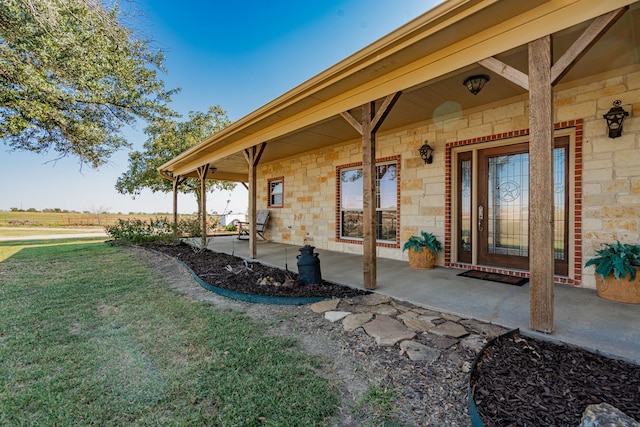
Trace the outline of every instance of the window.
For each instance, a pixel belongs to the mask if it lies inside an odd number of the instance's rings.
[[[283,185],[284,177],[275,178],[268,181],[269,207],[283,207]]]
[[[377,240],[396,242],[397,233],[398,203],[398,183],[399,179],[397,161],[379,162],[376,166],[376,187],[375,191],[376,201],[376,213],[377,219],[376,234]],[[348,239],[362,239],[363,235],[363,175],[361,166],[338,169],[340,198],[339,203],[340,237]]]

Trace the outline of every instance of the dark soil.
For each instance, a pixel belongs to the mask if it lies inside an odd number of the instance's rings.
[[[608,403],[636,420],[640,420],[640,366],[604,357],[584,350],[515,335],[499,337],[482,356],[472,377],[474,401],[486,426],[579,426],[583,411],[590,404]]]
[[[636,420],[640,419],[640,366],[609,358],[583,350],[525,337],[516,334],[507,336],[496,339],[479,360],[471,381],[475,403],[485,426],[578,426],[582,415],[587,405],[605,402],[619,409]],[[182,244],[177,246],[157,245],[144,246],[172,256],[187,264],[203,281],[213,286],[245,293],[274,296],[307,297],[323,296],[340,297],[366,292],[327,282],[316,285],[300,285],[296,282],[297,274],[225,254],[208,251],[197,252],[189,246]],[[402,375],[408,384],[395,384],[402,388],[414,389],[419,378],[415,375]],[[281,285],[263,285],[257,284],[266,277],[270,277]]]
[[[189,266],[198,277],[206,283],[212,286],[243,293],[266,296],[289,297],[342,297],[360,295],[368,292],[324,281],[320,284],[299,285],[297,273],[264,265],[258,262],[247,261],[242,258],[222,253],[213,252],[209,250],[199,251],[183,243],[178,245],[166,245],[148,244],[144,247],[162,252],[172,256]]]

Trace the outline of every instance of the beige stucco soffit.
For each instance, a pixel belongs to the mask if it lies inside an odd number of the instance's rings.
[[[206,179],[214,179],[220,181],[243,182],[247,182],[247,174],[220,171],[216,171],[215,176],[210,172],[206,174]],[[173,181],[178,177],[183,182],[187,178],[199,178],[198,171],[198,167],[186,171],[182,173],[170,172],[166,169],[162,169],[163,166],[157,169],[160,175],[164,178]]]

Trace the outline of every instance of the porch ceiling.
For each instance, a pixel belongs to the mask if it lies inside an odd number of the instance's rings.
[[[367,48],[330,69],[292,91],[301,95],[288,103],[286,94],[243,119],[235,126],[216,135],[161,167],[163,171],[184,176],[196,176],[195,168],[211,158],[210,166],[217,168],[208,178],[236,181],[247,181],[248,166],[243,154],[241,142],[249,138],[256,129],[262,130],[267,145],[260,162],[274,161],[332,145],[360,139],[360,135],[337,113],[315,121],[308,119],[310,124],[282,134],[272,131],[275,136],[270,139],[264,129],[279,126],[294,116],[314,115],[312,108],[322,103],[331,104],[332,100],[354,89],[371,85],[379,76],[402,72],[404,66],[446,48],[451,41],[464,39],[483,29],[497,30],[498,24],[549,2],[541,0],[530,0],[526,2],[505,2],[469,1],[463,13],[457,10],[458,19],[455,25],[445,25],[451,17],[444,12],[432,21],[433,36],[418,39],[411,30],[416,21],[407,24],[401,37],[387,36],[372,46],[394,51],[380,60],[368,60]],[[379,130],[380,134],[417,123],[451,119],[459,114],[527,97],[527,91],[479,65],[473,60],[469,65],[402,89],[402,94]],[[640,2],[635,2],[616,24],[578,61],[555,87],[566,88],[625,69],[640,69]],[[558,59],[588,26],[592,19],[553,34],[554,61]],[[522,45],[493,56],[527,74],[527,45]],[[465,78],[475,74],[487,74],[491,79],[478,95],[471,94],[463,84]],[[344,77],[330,82],[325,74],[336,74],[354,67],[358,68]],[[361,117],[360,107],[347,109],[357,118]],[[281,107],[269,114],[264,113],[275,106]],[[484,6],[480,11],[473,10],[475,4]],[[384,98],[380,97],[375,103],[379,106]]]

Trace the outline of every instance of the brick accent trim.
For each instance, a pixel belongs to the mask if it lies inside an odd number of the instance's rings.
[[[336,166],[336,177],[335,182],[336,188],[335,192],[336,196],[335,215],[335,242],[362,245],[362,240],[347,239],[340,237],[340,210],[341,196],[340,173],[342,169],[352,168],[362,166],[362,162],[355,162]],[[401,155],[393,156],[376,159],[376,164],[395,160],[396,164],[397,180],[397,184],[396,235],[396,239],[395,243],[387,242],[376,242],[376,247],[395,248],[400,248],[400,230],[401,206],[400,202],[401,174]]]
[[[456,262],[451,260],[452,250],[452,180],[452,149],[458,147],[529,135],[529,129],[520,130],[447,143],[445,154],[445,235],[444,251],[445,266],[455,268],[473,268],[481,271],[512,275],[520,277],[530,277],[527,271],[486,266],[480,266]],[[561,122],[554,125],[554,130],[569,128],[575,128],[575,144],[574,151],[575,161],[573,175],[575,189],[574,196],[574,221],[573,225],[574,231],[574,260],[568,260],[569,269],[573,268],[573,277],[555,275],[553,280],[557,283],[568,284],[578,286],[582,284],[582,206],[583,138],[583,119],[574,120]]]

